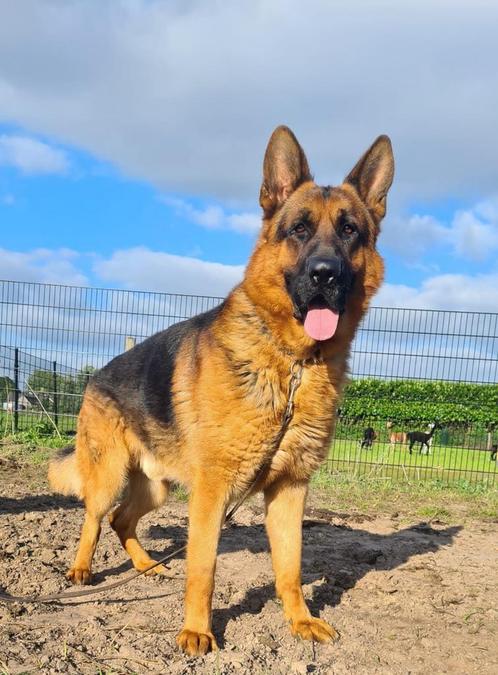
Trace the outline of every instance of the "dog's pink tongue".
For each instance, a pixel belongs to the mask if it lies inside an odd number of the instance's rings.
[[[339,319],[339,314],[327,308],[312,308],[308,310],[304,323],[304,329],[309,336],[315,340],[322,341],[329,339],[335,334]]]

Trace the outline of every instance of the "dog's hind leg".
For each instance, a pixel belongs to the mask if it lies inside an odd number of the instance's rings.
[[[102,518],[106,515],[119,495],[126,478],[126,458],[124,454],[106,452],[108,453],[99,453],[94,462],[88,465],[84,481],[83,492],[86,512],[81,534],[78,551],[73,565],[66,575],[74,584],[86,584],[91,582],[91,565],[100,534]]]
[[[136,570],[143,571],[155,563],[141,545],[136,534],[136,527],[140,518],[148,512],[161,506],[166,500],[169,490],[169,482],[160,480],[150,480],[141,470],[136,470],[130,473],[125,497],[121,504],[109,515],[109,522],[117,534],[123,547],[129,555]],[[165,565],[159,565],[150,571],[150,573],[166,573]]]

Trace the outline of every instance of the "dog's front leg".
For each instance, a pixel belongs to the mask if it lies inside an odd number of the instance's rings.
[[[288,480],[281,480],[270,486],[265,492],[266,516],[266,525],[271,547],[272,559],[276,580],[276,590],[278,597],[282,600],[285,617],[290,622],[293,635],[322,642],[338,637],[335,629],[321,619],[312,617],[304,599],[301,584],[302,522],[308,485],[304,482],[292,482]]]
[[[197,481],[192,490],[189,506],[189,531],[187,551],[187,573],[185,603],[185,620],[183,629],[177,636],[176,641],[180,648],[190,656],[206,654],[210,649],[217,649],[216,641],[211,631],[211,610],[217,549],[226,506],[225,495],[220,489],[222,482],[211,481],[208,483],[205,477],[203,482]]]

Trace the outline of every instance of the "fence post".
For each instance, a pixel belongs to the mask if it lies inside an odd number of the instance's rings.
[[[19,352],[18,348],[15,348],[14,353],[14,432],[17,433],[18,431],[18,418],[19,396]]]
[[[54,406],[54,422],[56,427],[58,428],[58,399],[57,384],[57,380],[56,361],[53,361],[53,384]]]
[[[125,339],[125,351],[127,351],[133,348],[136,344],[136,338],[132,336],[126,336]]]

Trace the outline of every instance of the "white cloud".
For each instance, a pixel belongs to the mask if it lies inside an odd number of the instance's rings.
[[[245,234],[253,234],[258,232],[261,226],[261,216],[257,214],[247,212],[233,213],[228,213],[218,205],[209,205],[202,209],[196,208],[186,201],[181,199],[168,197],[164,196],[162,200],[164,203],[175,208],[177,214],[198,225],[207,229],[226,229]]]
[[[65,153],[59,149],[54,148],[38,140],[24,136],[4,134],[0,136],[0,165],[9,166],[13,167],[28,175],[41,174],[58,174],[65,173],[69,167],[69,163]]]
[[[107,283],[117,284],[128,289],[142,289],[173,293],[193,294],[224,297],[242,278],[244,267],[204,261],[194,258],[174,255],[141,247],[115,251],[110,258],[97,260],[94,265],[94,273]]]
[[[3,3],[0,27],[0,117],[75,144],[119,166],[125,173],[152,181],[163,190],[256,201],[264,147],[273,126],[289,123],[303,143],[319,182],[325,182],[344,174],[378,133],[388,132],[393,138],[397,164],[395,193],[420,200],[451,194],[487,194],[496,187],[498,80],[497,3],[462,1],[433,3],[429,0],[363,2],[335,3],[313,0],[305,7],[297,0],[221,3],[214,0],[179,2],[128,1],[58,2],[45,0]]]
[[[384,284],[375,298],[374,304],[378,306],[405,308],[435,309],[482,312],[498,312],[498,273],[490,273],[477,275],[451,274],[436,275],[425,280],[419,288],[398,284]]]
[[[26,281],[75,285],[88,285],[88,278],[77,268],[76,264],[81,256],[77,252],[67,249],[50,250],[46,249],[38,249],[28,252],[17,252],[0,248],[0,275],[2,279],[17,281]]]
[[[406,219],[396,218],[387,221],[381,235],[380,242],[404,258],[413,262],[440,244],[450,249],[457,256],[475,262],[481,262],[490,258],[495,258],[498,251],[498,197],[492,197],[463,210],[458,210],[450,217],[448,225],[429,215],[414,215]]]
[[[457,212],[452,223],[452,232],[455,251],[462,257],[467,257],[476,262],[482,261],[495,254],[498,249],[498,214],[493,208],[495,204],[489,203],[480,204],[470,210]]]
[[[379,241],[404,258],[412,260],[417,259],[434,246],[446,241],[448,237],[448,229],[435,218],[429,215],[420,215],[416,214],[406,219],[394,218],[387,221],[381,232]]]
[[[229,225],[229,229],[233,229],[235,231],[248,234],[257,233],[261,227],[261,216],[251,213],[234,213],[225,217]]]

